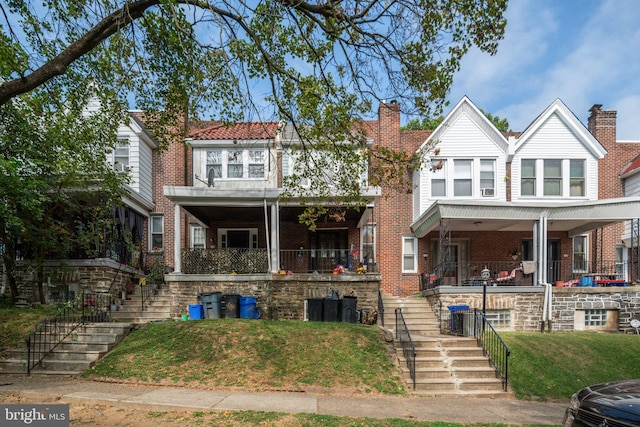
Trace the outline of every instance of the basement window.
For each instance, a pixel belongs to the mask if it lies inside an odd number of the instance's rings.
[[[508,330],[511,329],[511,314],[510,310],[498,310],[496,311],[487,311],[485,315],[488,322],[496,329]]]
[[[591,310],[585,310],[585,326],[605,326],[607,323],[607,310],[601,309],[593,309]]]

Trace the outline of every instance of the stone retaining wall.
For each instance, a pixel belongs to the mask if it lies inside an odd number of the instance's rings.
[[[373,312],[378,308],[378,290],[380,279],[379,274],[349,275],[298,274],[290,275],[190,275],[173,273],[164,276],[172,297],[171,315],[175,318],[187,313],[189,305],[198,303],[198,295],[202,293],[220,292],[224,294],[235,294],[255,297],[257,309],[261,312],[261,317],[266,319],[293,320],[304,320],[304,304],[306,299],[325,298],[331,290],[335,290],[340,298],[344,296],[353,296],[357,298],[357,309],[364,309]]]
[[[110,290],[116,297],[129,281],[134,281],[143,276],[142,271],[123,265],[109,258],[86,260],[48,261],[44,263],[44,278],[46,303],[64,302],[83,291],[89,290],[94,292],[105,293]],[[37,288],[37,273],[31,268],[18,266],[20,270],[16,277],[20,298],[27,303],[39,303],[39,294]],[[5,290],[6,295],[11,295],[8,285]]]
[[[615,311],[618,324],[601,330],[615,330],[623,332],[635,332],[630,325],[631,318],[640,318],[640,285],[629,287],[552,287],[552,330],[562,332],[586,329],[580,323],[576,323],[576,311],[602,309]],[[511,331],[539,331],[541,327],[544,297],[544,286],[526,287],[494,287],[488,286],[486,297],[486,311],[509,310],[511,317]],[[439,319],[441,311],[447,311],[449,305],[467,305],[472,309],[483,309],[483,288],[476,286],[442,286],[423,293]]]

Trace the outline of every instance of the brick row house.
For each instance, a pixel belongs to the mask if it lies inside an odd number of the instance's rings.
[[[150,260],[160,260],[173,301],[175,318],[203,292],[217,291],[258,296],[258,305],[266,317],[304,319],[304,302],[336,290],[341,295],[357,296],[360,307],[376,311],[380,293],[406,297],[420,292],[433,302],[466,303],[476,308],[483,271],[488,271],[488,284],[492,285],[496,315],[508,329],[533,329],[539,326],[544,283],[563,284],[562,291],[574,291],[582,278],[596,273],[632,285],[638,277],[636,256],[628,250],[633,244],[633,218],[639,217],[640,200],[633,190],[624,191],[633,181],[632,162],[638,152],[636,144],[616,142],[615,113],[594,105],[586,128],[560,100],[553,101],[523,132],[501,133],[467,97],[462,99],[434,131],[401,130],[401,106],[393,101],[379,105],[377,120],[365,121],[367,143],[424,155],[425,166],[414,174],[410,191],[363,185],[363,196],[370,202],[366,209],[339,208],[322,218],[313,232],[297,220],[304,207],[301,200],[281,200],[283,181],[292,172],[297,160],[294,147],[300,143],[289,125],[277,123],[240,123],[230,127],[210,122],[193,125],[186,141],[177,141],[160,154],[144,127],[141,113],[133,112],[131,122],[118,130],[122,143],[109,160],[133,177],[124,206],[114,217],[135,235],[135,249],[126,257],[92,260],[117,270],[119,282],[144,276]],[[535,315],[522,319],[513,295],[536,294]],[[96,286],[90,277],[80,273],[70,280],[72,287]],[[577,321],[559,322],[561,329],[573,329]],[[619,323],[629,320],[635,306],[627,310]],[[331,274],[339,267],[352,274]]]

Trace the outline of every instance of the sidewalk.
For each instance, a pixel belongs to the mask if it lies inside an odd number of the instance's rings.
[[[301,412],[341,416],[383,418],[403,418],[415,420],[467,423],[475,422],[517,424],[559,425],[562,421],[566,403],[521,401],[511,398],[492,399],[457,397],[377,397],[312,394],[305,392],[239,392],[223,390],[201,390],[169,386],[144,386],[116,383],[100,382],[72,377],[52,378],[34,376],[30,377],[5,375],[0,377],[0,394],[12,393],[28,398],[35,403],[55,401],[59,403],[102,404],[153,411],[221,411],[250,410],[295,413]]]

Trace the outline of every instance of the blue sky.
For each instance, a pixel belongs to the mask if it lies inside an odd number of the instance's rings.
[[[594,104],[602,104],[604,109],[617,110],[617,140],[640,141],[640,0],[510,0],[508,8],[506,34],[495,57],[475,50],[463,59],[461,71],[456,75],[449,99],[453,107],[465,94],[480,108],[502,118],[507,118],[513,131],[521,131],[558,97],[586,126],[589,110]]]

